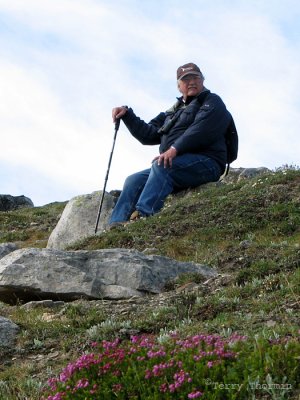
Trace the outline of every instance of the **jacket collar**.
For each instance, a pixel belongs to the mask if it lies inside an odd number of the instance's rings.
[[[197,100],[202,101],[203,97],[205,97],[210,91],[206,88],[204,87],[202,91],[196,96],[192,96],[187,98],[185,102],[183,99],[183,96],[179,97],[177,97],[178,102],[182,103],[186,105],[190,104],[194,99],[199,99]]]

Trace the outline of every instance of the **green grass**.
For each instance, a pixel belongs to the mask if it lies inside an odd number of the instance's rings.
[[[46,205],[42,207],[24,208],[6,212],[0,212],[0,243],[13,242],[17,243],[21,247],[34,247],[41,248],[46,246],[50,234],[55,227],[66,204],[66,202],[60,203],[57,202]]]
[[[9,318],[21,327],[15,352],[9,353],[2,350],[0,372],[0,397],[9,400],[22,399],[39,399],[47,378],[57,375],[68,362],[73,362],[84,352],[89,352],[91,341],[114,340],[118,336],[125,347],[131,334],[145,334],[162,341],[166,340],[173,330],[181,337],[200,334],[216,334],[225,338],[236,332],[249,337],[241,351],[242,356],[237,362],[221,371],[232,382],[246,384],[245,370],[252,381],[246,385],[250,391],[240,397],[233,391],[216,391],[208,398],[279,399],[298,399],[299,391],[295,376],[295,359],[299,363],[300,219],[300,171],[296,168],[279,170],[259,177],[225,185],[211,184],[168,198],[164,208],[159,214],[115,230],[88,238],[71,247],[75,249],[131,248],[171,257],[178,260],[191,261],[209,265],[218,269],[220,276],[206,281],[194,274],[188,274],[168,284],[163,295],[149,296],[131,301],[76,301],[54,309],[41,308],[26,310],[19,305],[11,307],[0,302],[0,315]],[[0,242],[16,241],[20,247],[44,247],[66,203],[54,203],[43,207],[0,213]],[[291,391],[275,389],[267,391],[261,390],[251,391],[250,383],[255,381],[255,367],[260,373],[258,385],[265,381],[279,383],[290,382],[294,385]],[[286,341],[290,338],[293,345],[286,354]],[[220,377],[207,375],[210,379],[220,383]]]

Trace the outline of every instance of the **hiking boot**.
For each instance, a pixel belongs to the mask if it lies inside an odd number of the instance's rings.
[[[108,231],[112,230],[116,228],[124,226],[127,223],[125,222],[112,222],[107,228]]]
[[[130,221],[135,221],[141,218],[142,216],[138,210],[137,210],[133,212],[130,217]]]

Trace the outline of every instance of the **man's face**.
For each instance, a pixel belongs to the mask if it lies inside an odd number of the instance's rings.
[[[192,74],[190,74],[183,77],[183,78],[178,81],[178,88],[181,93],[183,96],[184,100],[189,96],[197,96],[203,89],[203,78],[198,75]]]

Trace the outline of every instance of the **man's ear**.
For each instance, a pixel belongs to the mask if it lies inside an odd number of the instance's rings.
[[[182,91],[181,91],[179,82],[177,82],[177,87],[180,93],[182,93]]]

